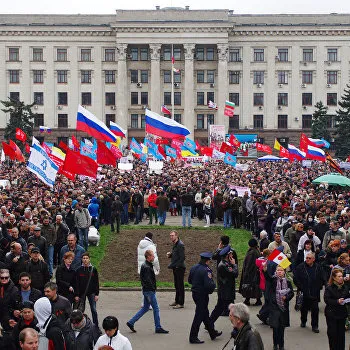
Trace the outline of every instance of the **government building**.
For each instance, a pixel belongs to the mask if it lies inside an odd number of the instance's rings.
[[[333,127],[337,103],[349,81],[350,67],[350,15],[339,14],[319,15],[239,15],[230,10],[192,10],[188,8],[156,8],[152,10],[118,10],[111,15],[0,15],[0,99],[5,101],[8,97],[30,103],[36,102],[32,110],[36,113],[34,135],[51,142],[66,141],[70,135],[84,136],[75,130],[78,104],[82,105],[108,125],[111,120],[128,130],[128,138],[144,138],[145,107],[159,113],[163,103],[171,111],[174,103],[174,119],[187,127],[194,138],[204,145],[208,139],[208,124],[225,125],[227,132],[238,134],[257,134],[260,142],[271,144],[276,136],[282,143],[298,143],[300,131],[310,135],[311,121],[315,103],[321,101],[328,107],[329,127]],[[223,116],[226,99],[236,104],[234,117]],[[0,133],[2,137],[9,115],[0,111]],[[52,134],[39,134],[40,125],[52,128]],[[208,108],[208,100],[217,103],[218,110]]]

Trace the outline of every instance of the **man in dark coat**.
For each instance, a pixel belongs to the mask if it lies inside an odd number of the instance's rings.
[[[192,297],[196,305],[195,314],[192,324],[189,337],[189,342],[192,344],[200,344],[205,342],[198,339],[198,335],[201,323],[203,322],[212,340],[221,335],[223,333],[215,330],[209,316],[208,304],[209,302],[209,294],[212,294],[216,286],[212,275],[212,271],[209,266],[212,255],[211,253],[205,252],[200,254],[200,262],[191,268],[188,281],[191,285]]]
[[[121,218],[121,223],[124,224],[128,224],[128,208],[131,196],[125,185],[123,185],[121,189],[120,195],[120,199],[123,205],[123,214]]]
[[[156,200],[157,210],[158,220],[160,225],[164,225],[166,218],[166,213],[169,208],[170,204],[169,199],[164,195],[164,191],[161,191],[159,196],[158,196]]]
[[[114,224],[115,222],[116,224],[116,230],[118,234],[120,232],[120,228],[121,218],[123,211],[123,204],[120,200],[119,196],[117,195],[116,194],[115,199],[112,203],[111,208],[111,220],[110,218],[111,226],[111,231],[113,232],[115,231]]]
[[[135,192],[132,197],[132,205],[134,210],[135,216],[135,220],[134,224],[137,224],[142,221],[142,212],[143,200],[143,196],[140,192],[139,188],[135,188]]]
[[[324,283],[323,271],[321,266],[315,262],[315,255],[312,251],[306,254],[306,261],[297,266],[294,272],[293,280],[299,291],[303,292],[303,302],[301,308],[301,327],[305,328],[307,320],[307,316],[309,309],[311,312],[311,321],[312,331],[315,333],[319,333],[318,324],[319,326],[319,313],[320,291]]]
[[[28,244],[31,243],[33,243],[35,247],[36,247],[39,249],[40,253],[45,260],[47,261],[47,255],[48,251],[47,250],[48,248],[46,239],[41,235],[41,228],[38,226],[37,225],[34,229],[33,235],[28,238]]]
[[[70,232],[68,226],[64,223],[62,215],[56,215],[56,219],[55,228],[57,237],[56,240],[54,247],[54,265],[59,265],[60,263],[59,257],[61,249],[66,243],[67,237]]]
[[[31,279],[32,287],[38,289],[43,293],[44,287],[46,283],[50,281],[50,276],[48,266],[46,262],[39,259],[40,255],[40,251],[37,247],[33,247],[31,251],[31,258],[26,264],[26,272],[30,273]]]

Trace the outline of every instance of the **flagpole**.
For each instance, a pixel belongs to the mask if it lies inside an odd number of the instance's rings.
[[[171,119],[174,119],[174,60],[173,43],[172,46],[172,50],[171,48],[172,55],[171,60],[172,64],[171,69],[171,94],[172,110]]]

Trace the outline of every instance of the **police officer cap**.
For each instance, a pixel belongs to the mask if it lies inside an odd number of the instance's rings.
[[[201,258],[210,260],[212,257],[212,253],[208,252],[204,252],[200,254],[200,256]]]
[[[232,250],[230,246],[228,246],[224,247],[220,252],[219,255],[221,256],[225,256],[231,252],[232,252]]]

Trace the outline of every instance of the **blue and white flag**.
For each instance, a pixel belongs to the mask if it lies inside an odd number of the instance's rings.
[[[34,143],[31,148],[31,152],[28,161],[27,165],[27,169],[36,175],[39,179],[52,188],[53,188],[55,181],[56,175],[59,168],[49,157],[43,148],[39,144]]]
[[[90,140],[86,139],[85,138],[85,142],[83,141],[80,142],[80,153],[83,155],[87,156],[96,161],[97,159],[97,143],[95,138],[93,144]]]

